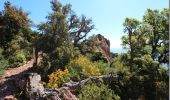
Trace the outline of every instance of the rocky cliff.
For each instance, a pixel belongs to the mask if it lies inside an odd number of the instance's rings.
[[[96,45],[93,47],[95,47],[95,51],[98,52],[102,52],[103,53],[106,58],[107,56],[107,60],[111,63],[112,59],[110,49],[110,41],[100,34],[98,34],[98,36],[97,34],[95,38],[96,40]]]

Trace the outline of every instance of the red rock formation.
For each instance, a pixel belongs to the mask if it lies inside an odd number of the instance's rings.
[[[102,52],[107,58],[110,63],[111,63],[112,57],[111,58],[110,47],[110,41],[100,34],[96,35],[96,41],[100,43],[96,45],[95,50],[97,52]]]

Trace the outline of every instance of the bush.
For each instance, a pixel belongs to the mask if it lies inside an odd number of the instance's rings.
[[[4,58],[4,55],[2,55],[3,51],[4,50],[0,48],[0,75],[4,73],[5,70],[9,64],[8,65],[8,60]]]
[[[63,83],[65,83],[69,81],[70,79],[68,69],[66,69],[63,71],[59,69],[60,70],[57,70],[49,75],[48,74],[49,80],[48,84],[47,82],[47,87],[54,89],[57,88],[61,87]]]
[[[7,68],[9,64],[8,65],[8,60],[4,59],[0,59],[0,75],[4,73],[5,69]]]
[[[14,56],[13,54],[10,58],[9,56],[10,67],[17,67],[22,65],[27,62],[26,61],[25,53],[22,51],[19,52],[19,51],[15,53],[14,52]]]
[[[92,52],[91,59],[93,61],[102,61],[104,63],[108,63],[108,60],[107,59],[102,52],[94,52],[93,54]]]
[[[120,100],[120,97],[114,94],[112,90],[110,89],[105,85],[100,83],[101,84],[95,83],[92,83],[88,84],[82,87],[82,88],[79,95],[78,96],[80,100]]]
[[[94,63],[97,68],[99,69],[101,74],[104,75],[109,74],[110,70],[110,69],[107,63],[103,63],[102,61],[99,61]]]
[[[68,65],[68,69],[70,73],[72,79],[75,81],[81,80],[89,77],[92,76],[100,75],[100,71],[99,70],[94,64],[94,63],[91,62],[87,57],[80,55],[80,56],[76,58],[73,60],[72,59]]]
[[[39,73],[44,72],[46,73],[41,73],[44,75],[42,76],[47,76],[49,74],[54,72],[55,70],[60,69],[64,70],[66,66],[70,61],[70,60],[74,58],[78,55],[79,55],[80,52],[79,52],[78,48],[76,48],[71,44],[63,44],[62,46],[58,47],[57,47],[51,52],[47,52],[46,50],[42,52],[46,55],[44,55],[43,54],[42,59],[40,63],[41,64],[40,67],[42,68],[37,69],[41,72]],[[38,46],[41,44],[37,44]],[[43,44],[42,45],[43,47]]]

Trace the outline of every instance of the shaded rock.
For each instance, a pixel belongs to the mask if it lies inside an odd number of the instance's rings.
[[[48,89],[45,89],[45,92],[44,99],[51,100],[61,100],[59,96],[59,93],[57,91]]]
[[[58,89],[59,94],[62,99],[63,100],[78,100],[76,96],[72,93],[71,92],[70,88],[68,87],[62,87]]]
[[[111,83],[109,82],[116,81],[117,80],[119,76],[117,75],[104,75],[100,76],[95,76],[88,78],[84,80],[82,80],[79,82],[75,82],[71,81],[67,83],[63,84],[63,87],[69,87],[71,90],[70,91],[79,91],[81,88],[83,86],[87,84],[88,84],[89,81],[92,81],[96,83],[103,83],[108,85]],[[73,93],[75,92],[71,92]]]

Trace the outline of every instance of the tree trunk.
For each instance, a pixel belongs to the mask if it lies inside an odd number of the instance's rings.
[[[38,62],[38,51],[35,46],[33,49],[34,62],[34,64],[32,65],[36,66]]]

